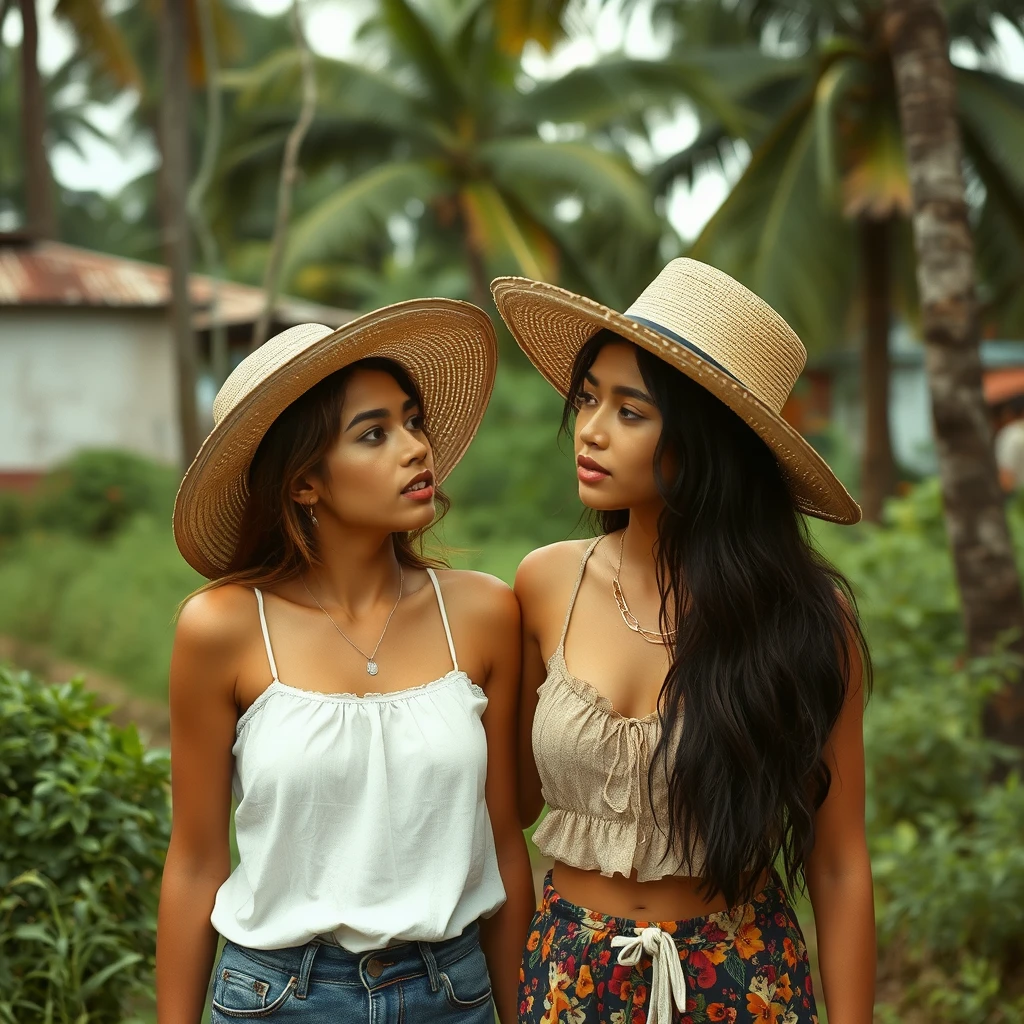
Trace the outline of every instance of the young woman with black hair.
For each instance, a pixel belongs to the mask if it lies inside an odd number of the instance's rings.
[[[549,804],[534,841],[555,863],[529,932],[520,980],[519,1019],[524,1024],[702,1024],[707,1021],[807,1024],[818,1019],[807,953],[790,897],[806,881],[815,914],[820,969],[830,1024],[870,1024],[875,958],[872,882],[865,838],[862,721],[868,660],[847,582],[812,548],[803,514],[851,524],[861,511],[823,461],[780,414],[806,358],[797,336],[769,306],[725,274],[690,259],[672,261],[625,315],[553,286],[512,278],[493,283],[496,304],[523,350],[566,399],[564,427],[573,428],[580,498],[597,516],[602,531],[595,540],[558,543],[527,555],[515,580],[523,614],[524,680],[520,717],[520,815],[526,826]]]

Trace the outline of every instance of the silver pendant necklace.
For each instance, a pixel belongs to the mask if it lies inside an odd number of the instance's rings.
[[[352,641],[323,606],[309,588],[303,576],[300,578],[306,591],[317,606],[329,620],[337,631],[350,646],[366,659],[366,673],[371,676],[378,674],[379,667],[375,659],[376,654],[383,640],[391,620],[401,600],[404,584],[404,569],[399,563],[400,575],[400,585],[397,599],[385,623],[384,628],[372,652],[368,655]]]

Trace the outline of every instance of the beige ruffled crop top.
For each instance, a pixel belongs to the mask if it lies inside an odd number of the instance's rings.
[[[588,560],[601,537],[586,549],[568,606],[559,644],[547,663],[548,675],[538,690],[538,701],[532,731],[532,744],[543,795],[550,810],[534,834],[534,843],[544,855],[576,868],[629,876],[635,868],[638,881],[649,881],[672,875],[700,875],[703,863],[701,847],[695,846],[694,863],[679,867],[680,852],[667,853],[668,791],[664,772],[653,773],[654,807],[649,797],[648,776],[652,755],[661,734],[657,712],[640,719],[622,717],[591,684],[570,674],[565,661],[564,644],[574,606]]]

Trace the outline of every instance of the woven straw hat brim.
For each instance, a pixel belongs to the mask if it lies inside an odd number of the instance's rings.
[[[814,448],[782,417],[731,376],[658,331],[590,299],[546,283],[518,277],[503,277],[492,281],[491,289],[498,309],[514,338],[535,366],[563,397],[567,397],[573,363],[582,346],[600,329],[608,329],[656,355],[707,389],[738,415],[769,445],[786,473],[796,505],[805,514],[844,525],[858,522],[862,516],[860,507]]]
[[[405,301],[364,315],[335,330],[313,323],[290,329],[287,350],[274,352],[272,339],[249,358],[268,350],[265,362],[257,362],[235,389],[231,375],[219,394],[215,408],[227,407],[183,478],[175,503],[173,525],[175,540],[185,560],[208,579],[224,574],[233,556],[248,495],[248,472],[253,456],[271,424],[293,402],[323,378],[365,357],[390,357],[408,371],[421,391],[437,481],[442,482],[465,454],[481,422],[493,388],[498,352],[493,326],[486,313],[470,303],[440,298]]]

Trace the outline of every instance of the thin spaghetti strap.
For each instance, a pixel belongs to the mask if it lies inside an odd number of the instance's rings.
[[[265,613],[263,596],[261,592],[258,588],[254,588],[259,610],[259,616],[269,664],[272,673],[273,681],[278,682],[278,672],[272,649]]]
[[[458,672],[459,668],[454,644],[446,611],[445,605],[440,587],[439,582],[433,569],[427,568],[427,572],[433,585],[435,591],[453,665],[453,670]]]
[[[591,555],[599,542],[603,537],[599,536],[592,541],[586,550],[581,560],[577,578],[569,601],[561,634],[557,650],[564,654],[564,644],[573,610],[582,581],[586,565]]]

